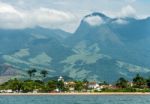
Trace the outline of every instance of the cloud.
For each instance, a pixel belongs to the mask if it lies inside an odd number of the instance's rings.
[[[4,3],[0,3],[0,28],[7,28],[14,27],[14,29],[17,25],[18,28],[21,24],[22,20],[21,20],[23,17],[23,13],[21,13],[15,9],[15,8],[10,5]],[[15,25],[16,23],[16,26]]]
[[[124,20],[120,18],[114,21],[113,22],[113,23],[122,24],[128,24],[128,21]]]
[[[67,23],[69,23],[73,21],[74,17],[71,13],[68,13],[52,9],[44,8],[40,8],[39,10],[35,10],[31,11],[34,13],[32,15],[34,16],[30,18],[33,18],[31,19],[32,21],[35,17],[35,22],[36,24],[34,25],[39,25],[45,27],[57,28],[57,27],[61,28],[59,27]],[[29,14],[31,14],[30,12]]]
[[[49,28],[61,28],[65,25],[69,24],[73,22],[75,18],[73,14],[62,11],[41,7],[37,9],[25,10],[19,10],[14,7],[11,5],[5,3],[1,3],[0,1],[0,28],[9,29],[16,29],[29,28],[39,26]]]
[[[124,0],[127,2],[132,3],[136,2],[136,0]]]
[[[98,16],[90,16],[88,17],[87,17],[83,20],[86,22],[90,25],[93,26],[97,26],[103,24],[104,22],[102,18]]]
[[[0,0],[0,28],[22,28],[39,26],[51,28],[58,28],[71,32],[75,31],[80,22],[84,16],[91,13],[92,12],[102,12],[107,15],[113,17],[133,17],[137,16],[142,18],[143,16],[146,17],[150,15],[149,8],[150,1],[149,3],[148,0],[97,0],[42,0]],[[90,20],[92,25],[93,24],[95,23],[93,21],[99,20],[98,19],[94,20]],[[135,11],[137,10],[138,12]]]
[[[135,17],[136,15],[136,10],[130,5],[128,5],[122,8],[120,14],[119,12],[119,17]]]

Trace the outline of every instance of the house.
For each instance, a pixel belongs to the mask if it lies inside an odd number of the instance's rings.
[[[107,85],[100,85],[100,88],[103,89],[113,89],[115,87],[110,84]]]
[[[6,90],[1,90],[0,92],[3,93],[12,93],[14,92],[10,89]]]
[[[91,89],[95,89],[99,88],[99,84],[98,84],[95,82],[89,82],[88,84],[88,88]]]
[[[38,89],[34,89],[33,92],[34,93],[38,93],[39,90]]]
[[[133,85],[133,82],[128,82],[128,85],[131,87],[133,87],[134,83]]]
[[[64,82],[65,88],[68,88],[70,90],[68,91],[74,92],[75,90],[75,85],[76,83],[72,81],[70,82]]]
[[[0,93],[5,93],[5,90],[0,90]]]
[[[59,92],[61,91],[57,88],[53,91],[55,92]]]

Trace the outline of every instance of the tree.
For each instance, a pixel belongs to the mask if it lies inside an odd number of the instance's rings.
[[[80,91],[84,88],[84,83],[80,81],[76,81],[75,84],[76,82],[75,86],[75,90]]]
[[[29,75],[30,79],[34,76],[35,76],[36,71],[37,73],[36,69],[31,69],[27,71],[28,75]]]
[[[87,79],[83,79],[83,86],[85,90],[88,90],[88,85],[89,81]]]
[[[138,88],[142,88],[146,86],[146,81],[143,77],[138,74],[133,78],[134,87]]]
[[[43,70],[39,73],[43,76],[41,77],[45,78],[47,76],[48,72],[49,71]]]
[[[89,81],[85,78],[84,80],[83,78],[83,83],[89,83]]]
[[[146,81],[148,87],[150,88],[150,76]]]
[[[54,91],[57,87],[57,81],[51,80],[49,82],[48,80],[47,86],[49,91]]]
[[[6,82],[1,86],[4,86],[4,89],[12,89],[14,91],[20,92],[21,89],[23,85],[22,86],[22,81],[19,80],[15,78],[16,79],[12,79],[7,82]]]
[[[122,77],[118,79],[116,85],[118,87],[123,88],[127,88],[128,86],[128,81]]]
[[[30,80],[26,80],[25,82],[24,80],[23,87],[22,88],[23,92],[31,92],[35,89],[35,85],[34,81]]]
[[[110,85],[105,81],[103,81],[103,85]]]
[[[32,70],[32,76],[35,76],[35,74],[37,71],[34,67]]]
[[[32,74],[33,73],[32,70],[28,70],[27,72],[31,80]]]

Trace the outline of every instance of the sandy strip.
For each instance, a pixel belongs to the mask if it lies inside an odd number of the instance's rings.
[[[50,96],[54,95],[52,96],[59,95],[64,95],[62,96],[66,95],[68,96],[69,95],[150,95],[150,93],[135,92],[136,93],[132,92],[131,93],[129,92],[103,92],[101,93],[0,93],[0,96],[45,96],[52,95]]]

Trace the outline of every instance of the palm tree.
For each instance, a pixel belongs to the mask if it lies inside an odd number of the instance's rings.
[[[127,88],[128,86],[128,81],[124,78],[122,77],[118,79],[116,85],[118,87],[123,88]]]
[[[28,74],[31,80],[32,75],[33,76],[35,76],[36,71],[37,73],[36,69],[31,69],[27,71]]]
[[[29,75],[30,79],[31,79],[33,71],[32,73],[32,70],[28,70],[27,73]]]
[[[43,70],[39,73],[43,76],[41,77],[45,78],[47,76],[48,72],[49,71]]]
[[[35,74],[37,71],[34,67],[32,70],[32,76],[35,76]]]

